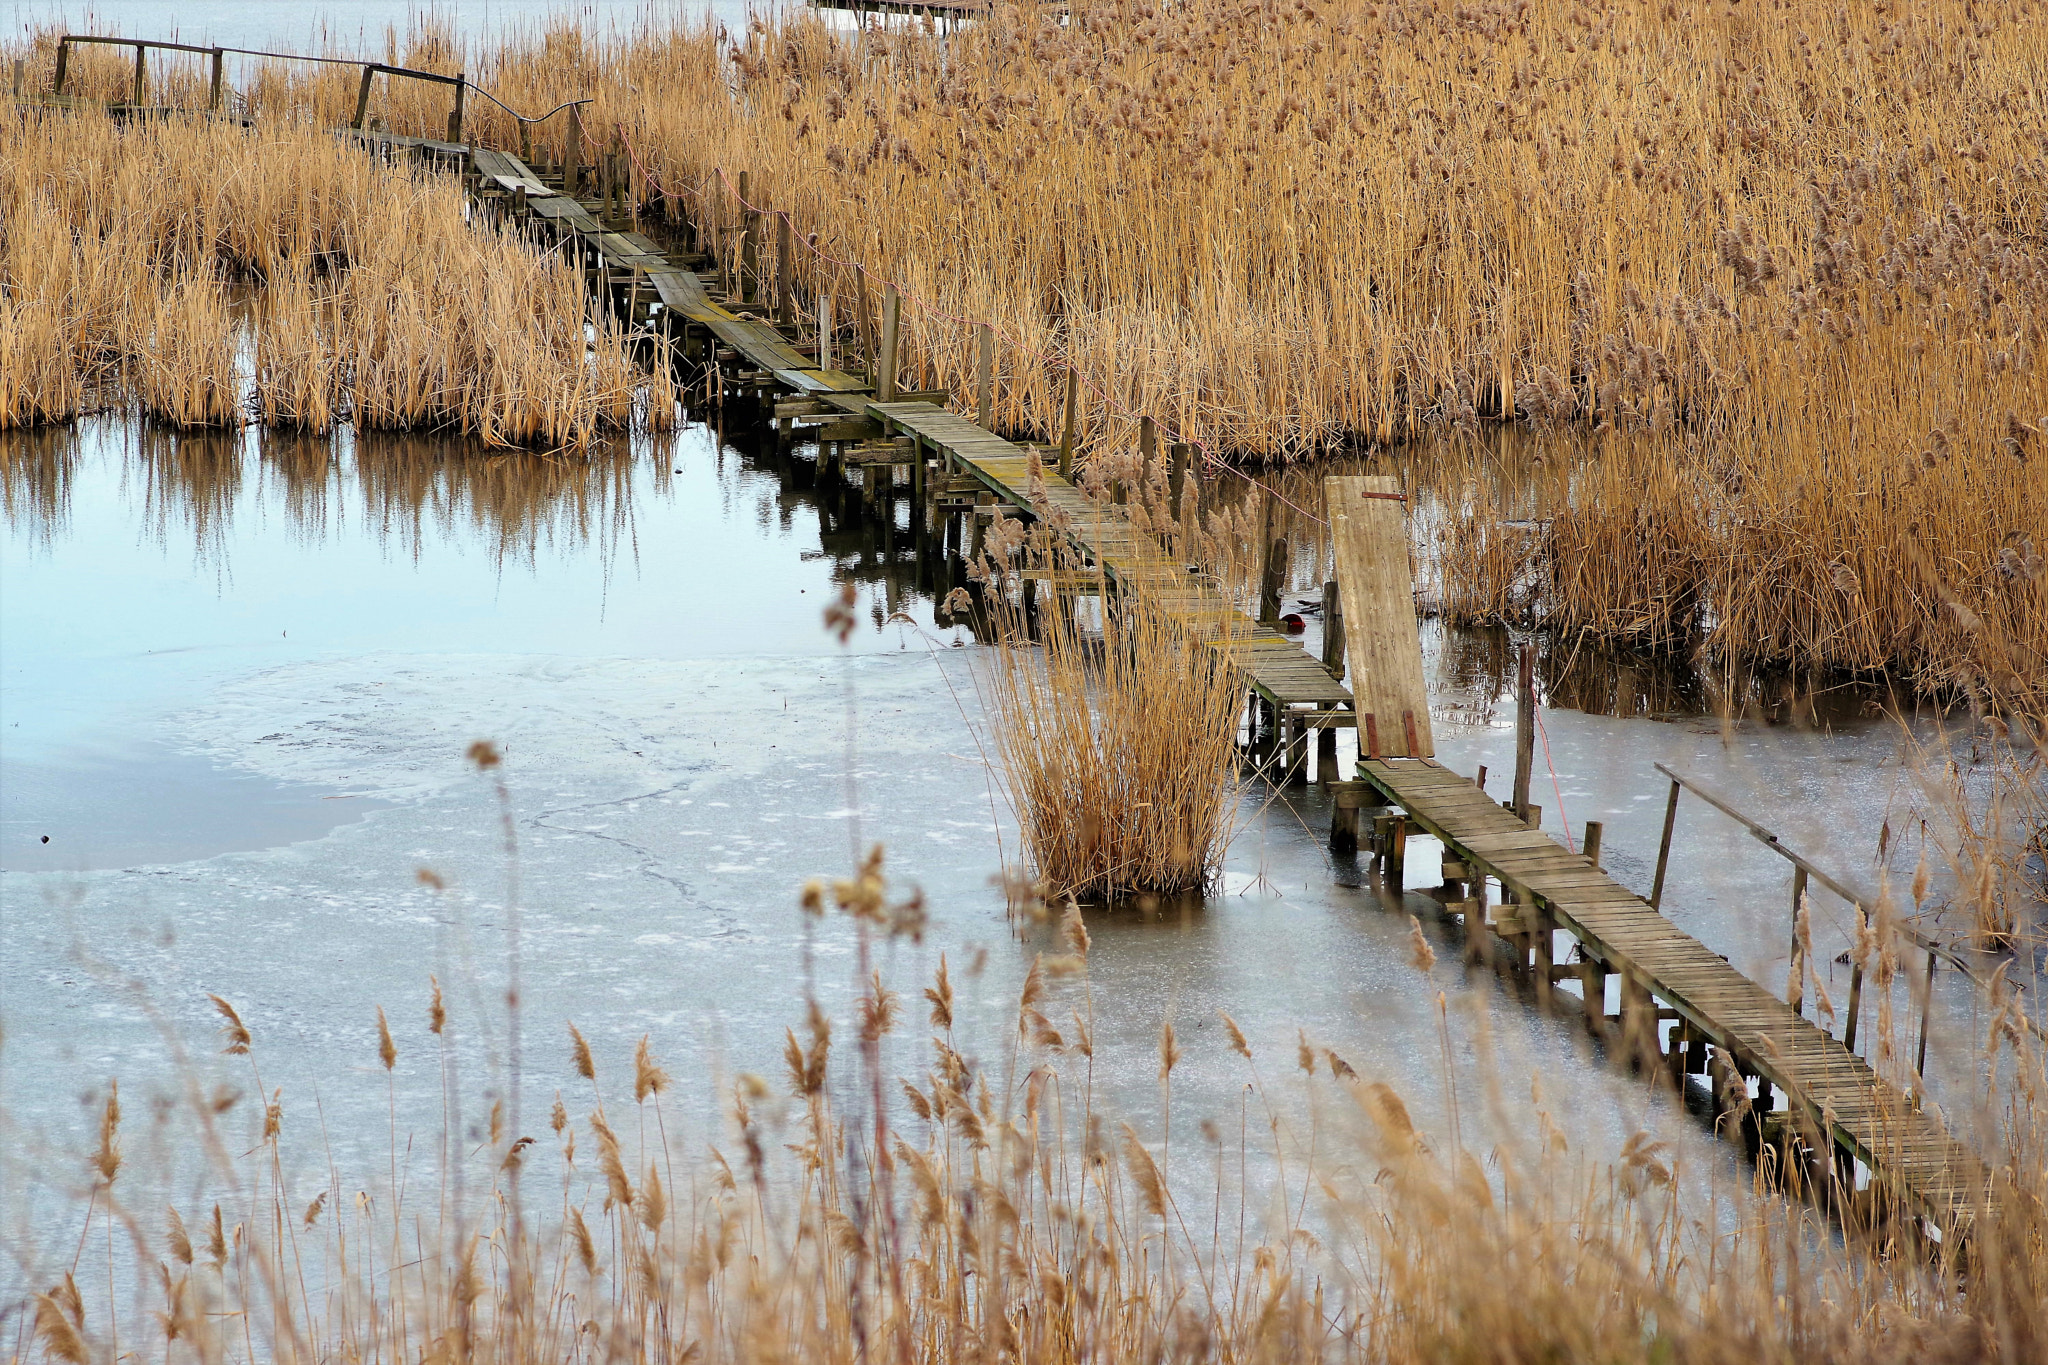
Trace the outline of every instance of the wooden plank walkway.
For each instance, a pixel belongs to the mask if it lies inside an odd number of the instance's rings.
[[[1479,876],[1488,876],[1577,938],[1594,971],[1618,973],[1667,1005],[1693,1039],[1710,1044],[1746,1074],[1760,1077],[1785,1095],[1799,1130],[1823,1134],[1945,1231],[1964,1228],[1988,1189],[1989,1171],[1978,1157],[1859,1057],[1589,862],[1526,825],[1464,777],[1429,759],[1362,760],[1359,775]],[[1537,962],[1547,969],[1549,952],[1538,950]]]

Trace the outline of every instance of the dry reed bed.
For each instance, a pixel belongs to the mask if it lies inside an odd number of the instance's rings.
[[[1191,629],[1146,592],[1115,593],[1102,578],[1053,548],[1047,535],[1005,517],[991,527],[983,557],[969,567],[976,591],[957,590],[947,602],[956,611],[979,607],[992,627],[997,647],[979,664],[976,681],[1031,875],[1051,896],[1091,902],[1197,894],[1212,889],[1237,819],[1239,779],[1236,743],[1244,692],[1237,672],[1205,642],[1231,626],[1225,615]],[[1092,594],[1102,607],[1086,632],[1075,609],[1078,594]]]
[[[1169,1024],[1158,1038],[1158,1114],[1144,1126],[1113,1124],[1094,1089],[1088,929],[1070,908],[1011,1008],[985,1009],[941,967],[924,992],[925,1043],[881,973],[859,975],[850,1021],[830,1021],[812,1001],[774,1079],[742,1073],[719,1098],[725,1117],[706,1152],[685,1143],[672,1080],[649,1037],[624,1075],[572,1027],[547,1039],[577,1073],[546,1119],[502,1105],[501,1077],[474,1080],[457,1039],[482,1029],[434,988],[403,1009],[363,1008],[364,1071],[442,1077],[442,1113],[391,1103],[390,1170],[335,1170],[300,1079],[263,1066],[266,1023],[215,997],[226,1059],[198,1063],[164,1089],[149,1148],[191,1156],[169,1210],[135,1207],[136,1178],[124,1161],[120,1091],[102,1090],[98,1143],[76,1173],[37,1175],[73,1193],[73,1217],[14,1248],[40,1294],[8,1317],[13,1358],[96,1365],[122,1352],[167,1362],[329,1358],[434,1361],[1169,1361],[1173,1362],[1614,1360],[1797,1363],[2034,1358],[2047,1343],[2040,1056],[2010,1029],[1991,1029],[1992,1070],[2011,1076],[2008,1162],[1981,1214],[1970,1264],[1930,1263],[1879,1222],[1837,1246],[1799,1210],[1715,1186],[1707,1208],[1664,1144],[1638,1132],[1610,1166],[1575,1148],[1575,1127],[1540,1096],[1466,1095],[1448,1142],[1418,1133],[1401,1095],[1305,1037],[1282,1058],[1257,1050],[1233,1020],[1182,1044]],[[916,922],[892,896],[878,851],[853,875],[805,898],[858,918],[863,942]],[[1242,1068],[1243,1113],[1193,1124],[1173,1094],[1189,1052],[1197,1065]],[[1487,1051],[1483,1001],[1442,1018]],[[1015,1025],[983,1040],[964,1021],[982,1017]],[[120,1261],[134,1269],[129,1292],[110,1279]],[[1434,970],[1418,930],[1416,967]]]
[[[266,127],[258,132],[183,120],[120,128],[100,116],[19,114],[0,122],[0,164],[7,166],[0,258],[8,325],[0,345],[13,359],[0,386],[0,425],[20,425],[75,416],[94,391],[132,393],[145,415],[178,428],[232,427],[251,409],[265,424],[322,433],[344,418],[364,430],[451,430],[491,445],[586,449],[602,434],[631,424],[640,387],[617,327],[589,328],[582,283],[572,268],[468,219],[459,188],[428,173],[384,167],[315,128]],[[245,375],[237,288],[263,285],[250,315],[255,372]],[[648,419],[657,425],[673,419],[664,375],[649,392]]]

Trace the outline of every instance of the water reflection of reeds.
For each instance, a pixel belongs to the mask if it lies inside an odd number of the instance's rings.
[[[69,425],[10,432],[0,439],[0,510],[12,530],[30,543],[46,545],[65,534],[69,527],[70,501],[80,458],[81,445],[76,426]]]
[[[238,431],[174,431],[144,420],[131,429],[134,465],[142,480],[145,526],[157,542],[168,547],[180,523],[192,540],[199,558],[224,562],[233,515],[243,487],[245,435]]]
[[[631,539],[634,459],[625,451],[568,458],[523,454],[477,455],[469,443],[364,433],[354,441],[353,477],[367,525],[380,540],[395,540],[415,557],[430,541],[473,533],[488,543],[495,563],[532,564],[542,549],[572,548],[594,539],[608,549]],[[664,454],[654,461],[657,485],[666,484],[668,465]]]

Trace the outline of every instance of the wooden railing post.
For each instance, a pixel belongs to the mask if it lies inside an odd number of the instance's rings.
[[[136,47],[135,67],[131,100],[131,107],[143,107],[146,85],[146,45],[138,43]]]
[[[459,72],[455,79],[454,106],[448,120],[447,140],[452,143],[460,143],[463,138],[463,129],[466,83],[466,74]]]
[[[880,351],[875,379],[875,386],[878,401],[887,403],[895,401],[897,392],[897,373],[901,297],[896,285],[885,284],[881,326]]]
[[[361,130],[365,125],[368,101],[376,66],[366,64],[360,80],[356,109],[350,127],[355,130]]]
[[[1601,853],[1604,831],[1604,823],[1600,821],[1587,821],[1584,827],[1582,852],[1592,867],[1599,868],[1601,864]]]
[[[583,132],[580,114],[580,105],[572,104],[567,111],[569,116],[565,134],[565,148],[563,177],[564,193],[572,198],[576,196],[581,184],[582,136]]]
[[[789,326],[795,322],[793,275],[794,264],[792,223],[787,210],[776,213],[777,231],[776,293],[776,316],[779,323]]]
[[[821,370],[835,370],[833,301],[829,294],[819,294],[817,302],[817,315],[818,365]]]
[[[1671,783],[1667,804],[1653,886],[1649,901],[1653,909],[1661,909],[1661,897],[1665,882],[1681,787],[1681,783],[1674,779]]]
[[[212,53],[212,57],[209,100],[209,109],[217,113],[221,108],[223,92],[224,50],[216,46]]]
[[[1512,796],[1514,814],[1526,821],[1528,817],[1530,788],[1533,767],[1534,727],[1533,646],[1525,641],[1519,648],[1517,666],[1516,713],[1516,763]]]
[[[1076,435],[1077,410],[1079,377],[1077,368],[1070,363],[1067,370],[1063,409],[1062,433],[1060,438],[1058,467],[1060,476],[1068,480],[1073,479],[1073,458]]]
[[[60,40],[57,47],[53,95],[61,97],[64,93],[67,77],[70,45],[68,37]]]
[[[993,416],[993,327],[984,322],[977,329],[976,396],[977,424],[985,430],[992,430]]]

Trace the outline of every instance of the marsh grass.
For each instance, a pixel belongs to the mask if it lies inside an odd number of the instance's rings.
[[[457,1041],[480,1030],[430,982],[404,1008],[361,1007],[362,1067],[321,1087],[358,1090],[388,1120],[390,1160],[346,1171],[321,1152],[305,1077],[281,1076],[265,1057],[267,1023],[216,997],[218,1061],[186,1060],[141,1147],[183,1161],[173,1207],[142,1207],[119,1087],[98,1092],[86,1159],[38,1173],[44,1190],[70,1194],[63,1223],[14,1247],[36,1292],[7,1317],[13,1358],[64,1362],[453,1361],[945,1361],[1398,1362],[1567,1360],[1765,1362],[2031,1359],[2044,1342],[2042,1056],[1996,1017],[1983,1060],[2008,1080],[2005,1163],[1981,1207],[1967,1261],[1872,1226],[1839,1245],[1795,1203],[1698,1182],[1651,1133],[1635,1133],[1609,1161],[1582,1149],[1579,1124],[1532,1089],[1446,1096],[1449,1134],[1420,1131],[1401,1093],[1306,1036],[1284,1056],[1255,1047],[1234,1019],[1184,1046],[1169,1023],[1158,1039],[1158,1112],[1142,1127],[1114,1119],[1095,1088],[1091,937],[1078,911],[1040,911],[1049,943],[1012,1003],[979,1000],[941,964],[922,992],[925,1041],[882,973],[858,975],[846,1020],[806,1004],[774,1076],[742,1072],[718,1088],[720,1120],[707,1148],[687,1140],[662,1039],[642,1037],[631,1061],[599,1054],[572,1023],[547,1040],[575,1077],[526,1132],[484,1094]],[[805,897],[851,916],[862,943],[889,932],[891,895],[878,849],[850,876]],[[1241,1111],[1191,1123],[1173,1096],[1188,1055],[1242,1073]],[[1483,1005],[1436,1001],[1440,1046],[1469,1045],[1497,1071]],[[398,1102],[398,1068],[440,1079],[441,1108]]]
[[[315,126],[236,127],[175,119],[121,127],[93,112],[59,115],[22,108],[0,120],[0,158],[8,189],[0,249],[0,302],[9,325],[0,342],[12,359],[0,388],[0,419],[13,427],[75,416],[92,390],[132,394],[146,417],[185,430],[237,425],[250,412],[269,426],[321,433],[346,420],[361,429],[457,432],[490,447],[583,450],[634,423],[642,389],[619,327],[590,320],[575,269],[471,217],[458,187],[425,171],[384,167]],[[646,390],[651,423],[672,426],[675,393],[667,375]],[[253,292],[245,321],[229,303],[229,289]]]

